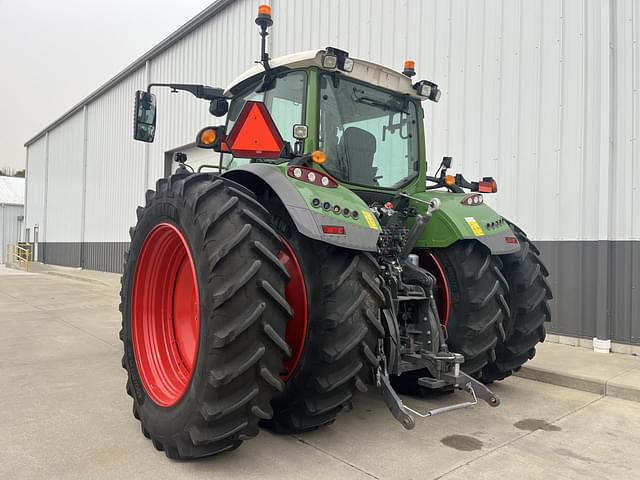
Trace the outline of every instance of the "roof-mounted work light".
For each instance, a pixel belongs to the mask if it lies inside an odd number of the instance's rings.
[[[437,84],[426,80],[421,80],[413,86],[419,95],[428,99],[434,102],[438,102],[441,96],[441,92]]]
[[[326,52],[322,60],[322,64],[325,69],[333,69],[337,68],[346,72],[352,72],[353,70],[354,64],[353,60],[349,58],[348,52],[332,47],[327,47],[325,50]]]

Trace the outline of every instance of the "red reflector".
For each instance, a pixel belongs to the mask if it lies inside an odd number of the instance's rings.
[[[493,186],[491,183],[482,181],[480,183],[479,181],[479,186],[478,191],[482,193],[492,193],[493,191]]]
[[[518,241],[516,237],[512,236],[509,236],[505,237],[505,242],[509,244],[518,244]]]
[[[233,156],[241,158],[279,158],[284,144],[283,140],[271,116],[264,103],[253,101],[247,101],[244,106],[237,120],[226,139]]]
[[[324,234],[344,235],[345,233],[345,227],[343,226],[326,225],[322,225],[322,230]]]

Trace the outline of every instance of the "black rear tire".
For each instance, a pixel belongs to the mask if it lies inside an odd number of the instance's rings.
[[[482,379],[487,381],[502,380],[520,369],[522,365],[535,356],[537,343],[544,341],[546,333],[544,323],[551,320],[551,312],[548,301],[552,298],[552,292],[547,280],[549,273],[540,256],[540,252],[522,230],[513,224],[510,225],[522,248],[516,253],[501,256],[503,264],[502,270],[510,286],[508,298],[512,314],[511,325],[505,341],[500,343],[496,351],[496,361],[484,367]]]
[[[131,245],[125,261],[121,293],[122,330],[120,335],[124,345],[122,364],[128,374],[126,390],[133,399],[133,415],[140,420],[143,434],[170,458],[183,459],[202,457],[237,448],[242,441],[258,434],[258,421],[272,416],[271,398],[285,387],[279,376],[284,355],[289,352],[283,337],[292,310],[283,296],[288,274],[276,256],[283,246],[278,236],[268,224],[269,214],[255,199],[253,193],[229,180],[203,173],[190,175],[175,175],[157,182],[156,191],[147,190],[145,207],[138,207],[138,223],[131,231]],[[132,304],[136,267],[146,238],[157,225],[167,223],[176,227],[187,241],[193,261],[200,301],[199,345],[191,379],[183,396],[173,405],[164,407],[153,401],[146,388],[138,369],[132,338]]]
[[[295,370],[287,382],[284,391],[273,400],[274,418],[262,424],[279,433],[288,433],[308,431],[333,422],[340,411],[350,403],[355,393],[366,391],[374,369],[378,366],[377,351],[378,340],[385,334],[379,319],[380,307],[384,299],[377,282],[379,271],[378,263],[370,254],[348,250],[311,240],[300,235],[282,210],[274,207],[282,216],[274,216],[274,223],[297,255],[303,274],[306,286],[309,312],[307,334],[301,358]]]
[[[506,297],[508,290],[507,282],[500,270],[502,265],[499,259],[491,255],[487,248],[475,240],[461,240],[446,248],[430,250],[443,268],[451,295],[451,308],[447,324],[448,342],[449,349],[454,352],[463,354],[465,359],[461,369],[467,373],[481,377],[483,368],[496,360],[496,347],[505,339],[510,317],[510,312]]]

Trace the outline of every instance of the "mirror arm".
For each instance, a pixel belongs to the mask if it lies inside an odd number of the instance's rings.
[[[151,93],[151,87],[165,87],[170,88],[173,92],[177,92],[179,90],[189,92],[198,98],[207,100],[226,99],[224,95],[224,89],[202,85],[194,84],[176,84],[152,83],[147,86],[147,92]]]

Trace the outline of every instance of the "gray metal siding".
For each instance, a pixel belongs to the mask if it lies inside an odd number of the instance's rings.
[[[40,261],[48,264],[72,267],[82,267],[81,256],[81,244],[76,242],[45,242],[39,244]]]
[[[129,246],[129,242],[88,242],[83,245],[83,266],[88,269],[118,273],[123,273],[124,254],[128,251]]]
[[[640,344],[640,294],[640,241],[567,241],[559,242],[543,241],[536,243],[550,272],[549,279],[554,295],[551,305],[554,319],[548,329],[552,333],[588,338],[594,338],[598,329],[598,322],[605,326],[605,331],[601,337],[620,342]],[[599,273],[598,258],[605,253],[608,259],[606,271]],[[598,282],[600,274],[606,276],[608,287],[606,291],[598,291]],[[603,296],[605,303],[605,310],[603,314],[598,313],[598,296]]]

